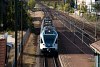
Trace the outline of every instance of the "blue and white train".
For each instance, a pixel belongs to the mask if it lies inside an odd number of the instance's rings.
[[[43,55],[48,55],[48,54],[56,56],[58,55],[58,34],[54,26],[53,25],[52,20],[50,18],[46,17],[47,18],[44,18],[41,26],[40,39],[40,47],[41,53],[45,54]]]

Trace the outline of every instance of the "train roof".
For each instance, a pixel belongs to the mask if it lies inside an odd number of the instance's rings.
[[[42,34],[47,35],[57,35],[57,33],[54,27],[50,26],[46,26],[44,29],[44,33]]]
[[[41,32],[44,28],[45,27],[52,26],[53,27],[52,19],[49,18],[51,17],[45,17],[42,22],[41,28]]]
[[[42,22],[41,28],[41,32],[43,32],[43,35],[58,35],[54,26],[51,18],[49,17],[45,17]]]
[[[47,22],[52,23],[52,19],[48,17],[49,18],[44,18],[44,23],[49,23]]]
[[[47,20],[50,20],[51,18],[48,16],[43,19]]]

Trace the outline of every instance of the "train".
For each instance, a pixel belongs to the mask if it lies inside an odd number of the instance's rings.
[[[40,50],[42,54],[47,55],[51,55],[57,57],[58,55],[58,34],[52,22],[52,19],[48,17],[44,18],[41,25],[40,37],[39,41],[40,39]]]

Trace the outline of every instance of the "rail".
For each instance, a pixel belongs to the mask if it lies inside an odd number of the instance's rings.
[[[58,64],[57,60],[55,60],[57,59],[53,57],[51,58],[44,57],[43,65],[45,65],[42,67],[59,67]]]
[[[24,43],[19,43],[19,46],[17,47],[18,49],[17,50],[17,54],[18,58],[19,58],[21,51],[21,45],[25,45],[27,41],[30,34],[30,30],[28,29],[23,37],[23,41],[22,42]],[[15,57],[14,57],[12,65],[12,67],[15,67]]]
[[[61,22],[61,24],[62,24],[70,31],[72,30],[70,29],[66,26],[67,25]],[[83,41],[83,43],[85,43],[85,45],[91,49],[92,49],[93,52],[93,49],[91,48],[90,47],[86,42]],[[78,36],[76,35],[78,34],[74,34],[78,39],[83,40]],[[83,36],[84,36],[84,35],[83,34]],[[84,52],[83,51],[83,53],[84,53]]]

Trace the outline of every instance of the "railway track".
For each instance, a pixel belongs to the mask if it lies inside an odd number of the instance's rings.
[[[47,57],[43,56],[45,57],[40,58],[40,63],[41,61],[40,67],[42,66],[45,67],[61,67],[60,63],[58,58],[52,57]],[[45,15],[45,17],[49,17],[48,16],[52,19],[53,19],[53,17],[50,9],[41,4],[42,9]]]
[[[69,19],[66,21],[74,23],[74,25],[75,23],[78,28],[79,30],[79,28],[82,29],[83,29],[83,24],[84,26],[84,33],[88,34],[88,35],[94,39],[96,38],[94,37],[97,37],[97,41],[98,40],[100,39],[100,33],[98,29],[97,30],[97,34],[96,32],[97,36],[96,36],[95,35],[95,26],[85,23],[83,23],[87,21],[84,20],[84,22],[82,21],[80,21],[64,13],[60,12],[58,12],[63,18],[64,19]]]
[[[82,23],[80,24],[79,22],[79,26],[77,22],[73,21],[73,19],[69,20],[71,19],[67,17],[67,19],[64,15],[63,17],[62,14],[59,14],[59,16],[55,15],[57,13],[54,11],[55,10],[51,11],[54,17],[55,16],[56,16],[58,20],[62,21],[62,24],[66,27],[72,32],[75,32],[81,35],[82,35],[82,37],[78,37],[78,36],[79,35],[75,34],[79,39],[83,38],[84,37],[91,41],[92,44],[95,40],[96,38],[97,37],[97,39],[98,41],[100,38],[99,34],[100,32],[98,32],[96,37],[93,30],[92,32],[93,28],[92,26],[92,29],[90,25],[89,27],[88,25],[84,23],[84,27]],[[82,39],[82,40],[83,40],[84,39]]]
[[[78,58],[75,57],[73,59],[69,58],[72,60],[66,59],[64,59],[68,61],[67,63],[69,64],[66,66],[71,67],[72,67],[74,66],[71,64],[75,64],[75,65],[74,67],[79,67],[78,66],[82,67],[79,63],[81,62],[83,61],[80,61],[82,56],[82,59],[85,55],[85,59],[89,59],[88,58],[87,56],[92,57],[93,55],[93,51],[89,46],[90,43],[94,42],[94,38],[95,38],[92,34],[94,33],[92,32],[88,29],[86,30],[88,31],[90,31],[90,33],[88,32],[84,32],[83,27],[83,26],[80,22],[79,25],[76,21],[75,23],[76,19],[74,22],[74,19],[68,18],[69,16],[66,18],[66,16],[64,16],[60,13],[58,11],[59,16],[55,14],[57,13],[56,11],[51,9],[50,11],[49,11],[52,17],[53,20],[55,15],[57,17],[57,21],[55,22],[54,22],[57,29],[58,29],[59,33],[59,38],[60,36],[59,40],[60,39],[59,43],[59,47],[58,48],[60,47],[59,52],[61,54],[67,54],[68,58],[70,57],[74,57],[73,56],[69,56],[72,54],[76,55]],[[77,64],[77,62],[73,62],[74,60],[78,60],[79,64],[78,62]],[[84,64],[88,64],[88,62],[84,62],[82,63]],[[92,67],[88,65],[87,65],[86,67]],[[51,63],[49,66],[52,65]],[[48,64],[49,63],[45,64],[48,65]],[[70,65],[69,63],[70,60]],[[86,27],[84,28],[86,29]],[[53,62],[52,60],[51,62]]]
[[[80,21],[62,12],[61,12],[51,9],[44,5],[41,6],[45,7],[45,10],[47,10],[46,12],[48,13],[45,13],[45,15],[51,16],[53,20],[55,16],[58,20],[64,21],[64,24],[67,25],[67,27],[71,28],[72,27],[74,31],[74,27],[78,33],[82,34],[83,31],[83,35],[89,39],[88,37],[91,37],[91,40],[93,42],[95,41],[95,39],[98,40],[100,39],[100,32],[97,30],[96,35],[95,35],[95,29],[94,26],[88,24],[81,21]],[[89,36],[87,37],[87,36]],[[67,22],[67,23],[66,22]],[[70,27],[69,26],[70,26]]]
[[[57,59],[53,57],[53,58],[44,57],[43,62],[43,67],[59,67],[58,64]]]

